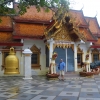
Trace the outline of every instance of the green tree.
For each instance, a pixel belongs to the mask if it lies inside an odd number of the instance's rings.
[[[29,6],[31,6],[35,5],[37,9],[37,11],[41,11],[40,7],[44,7],[47,13],[49,10],[49,9],[54,8],[58,8],[58,10],[61,6],[61,5],[65,6],[63,7],[67,9],[69,8],[69,4],[70,4],[68,0],[18,0],[18,6],[17,6],[19,10],[17,13],[16,10],[13,8],[9,8],[8,5],[11,5],[12,2],[12,5],[15,0],[0,0],[0,15],[8,15],[13,16],[21,14],[21,15],[27,12],[27,8],[28,10]]]

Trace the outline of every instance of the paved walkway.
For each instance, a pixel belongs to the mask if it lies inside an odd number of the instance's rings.
[[[0,77],[0,100],[100,100],[100,75],[92,77],[94,78],[79,77],[79,75],[75,73],[66,73],[65,78],[66,79],[65,81],[53,80],[47,80],[46,77],[42,76],[33,76],[33,79],[31,80],[23,80],[23,77]]]

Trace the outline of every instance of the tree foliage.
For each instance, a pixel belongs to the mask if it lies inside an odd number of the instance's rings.
[[[27,12],[27,9],[31,6],[35,5],[37,9],[37,11],[41,11],[40,7],[44,7],[46,11],[47,12],[48,12],[50,8],[56,8],[54,7],[59,8],[62,4],[67,10],[69,8],[69,4],[70,4],[68,0],[18,0],[18,6],[17,6],[19,10],[17,13],[16,10],[13,8],[9,8],[8,5],[11,5],[12,2],[12,5],[15,0],[0,0],[0,15],[11,15],[9,16],[14,15],[16,15],[21,14],[21,15]]]

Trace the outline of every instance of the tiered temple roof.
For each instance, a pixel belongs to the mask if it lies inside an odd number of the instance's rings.
[[[88,25],[83,14],[83,11],[81,10],[69,10],[70,15],[78,26],[81,27],[88,27]]]
[[[96,17],[85,17],[86,20],[89,26],[89,28],[93,35],[97,36],[98,35],[99,37],[100,33],[100,30],[97,19]]]
[[[44,37],[44,31],[49,24],[50,24],[50,20],[51,20],[54,13],[51,9],[49,12],[45,12],[45,9],[43,8],[41,8],[40,12],[38,12],[35,6],[30,6],[30,8],[26,10],[28,11],[23,15],[18,16],[14,17],[14,27],[13,38],[15,39],[19,39],[17,38],[21,39],[23,38],[38,39],[43,39]],[[13,5],[15,6],[16,9],[17,4]]]
[[[83,35],[86,39],[88,41],[93,41],[91,42],[95,41],[96,41],[96,40],[92,33],[91,32],[90,28],[88,27],[90,27],[87,22],[87,21],[84,16],[83,13],[83,11],[81,10],[70,10],[69,12],[71,16],[73,19],[73,20],[78,27],[79,29],[79,33]]]
[[[13,31],[12,19],[9,17],[5,16],[1,16],[0,18],[2,21],[0,24],[0,31]]]
[[[85,17],[86,20],[89,26],[89,28],[92,34],[97,38],[97,42],[94,42],[92,46],[90,47],[93,48],[100,48],[100,28],[96,17]]]
[[[14,31],[13,38],[35,38],[39,39],[37,38],[43,39],[44,34],[43,34],[45,29],[46,29],[47,26],[46,25],[36,24],[32,24],[28,23],[30,24],[26,23],[15,23],[14,27]]]
[[[35,6],[31,6],[28,10],[27,8],[27,12],[23,15],[18,16],[14,18],[16,20],[14,21],[21,22],[26,22],[33,23],[31,22],[36,23],[43,23],[41,24],[45,23],[43,24],[49,23],[54,13],[51,9],[49,12],[45,12],[45,9],[41,8],[39,9],[42,9],[38,12]]]
[[[2,16],[0,17],[2,21],[0,24],[0,45],[5,46],[3,45],[12,46],[22,46],[23,44],[17,41],[13,40],[13,23],[11,18],[10,17]]]
[[[44,33],[46,29],[48,30],[54,25],[55,21],[52,21],[51,23],[52,18],[55,13],[51,9],[49,12],[45,12],[45,9],[41,8],[41,10],[39,13],[37,10],[34,6],[31,6],[24,15],[17,16],[12,19],[12,18],[4,16],[0,17],[2,19],[2,23],[0,23],[0,45],[8,45],[8,44],[12,45],[16,44],[16,46],[18,45],[22,46],[23,44],[19,41],[18,43],[18,39],[30,38],[31,39],[43,39],[45,37]],[[89,41],[93,42],[95,46],[98,45],[100,45],[99,38],[100,34],[100,30],[96,17],[93,18],[89,17],[85,17],[83,14],[82,10],[69,10],[69,16],[72,22],[70,23],[69,21],[69,24],[72,24],[73,22],[73,26],[75,23],[75,25],[78,29],[78,34],[80,34],[80,37],[84,37],[87,41]],[[15,9],[16,7],[18,5],[15,5]],[[17,42],[16,40],[17,38]],[[76,32],[77,34],[77,31]]]

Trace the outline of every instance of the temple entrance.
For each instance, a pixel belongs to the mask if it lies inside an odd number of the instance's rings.
[[[73,52],[72,48],[62,49],[64,48],[57,48],[57,46],[54,50],[54,53],[55,51],[58,55],[57,59],[56,60],[56,64],[58,65],[60,61],[60,59],[63,59],[64,63],[65,61],[66,66],[65,71],[68,72],[73,72],[74,70],[74,50]]]
[[[66,65],[66,49],[61,48],[57,48],[57,46],[54,50],[54,53],[55,51],[58,55],[57,59],[56,60],[56,64],[58,65],[60,61],[60,59],[64,59],[63,60],[65,63]],[[65,68],[65,70],[66,70],[66,69]]]
[[[74,71],[74,50],[73,52],[72,48],[67,48],[67,71],[69,72],[70,71]]]

